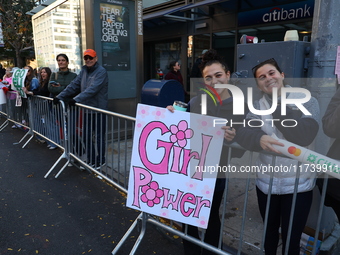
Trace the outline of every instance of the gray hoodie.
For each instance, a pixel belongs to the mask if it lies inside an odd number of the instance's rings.
[[[80,72],[77,76],[57,97],[61,100],[63,100],[68,97],[74,96],[73,99],[78,103],[84,104],[90,106],[106,110],[108,107],[108,75],[106,69],[97,63],[89,69],[85,64],[82,68]]]

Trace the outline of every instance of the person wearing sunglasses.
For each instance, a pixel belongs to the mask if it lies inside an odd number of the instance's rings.
[[[108,75],[106,69],[98,63],[97,53],[92,49],[88,49],[83,52],[83,57],[85,65],[82,67],[80,72],[63,91],[54,98],[54,103],[58,103],[60,100],[64,100],[69,97],[73,97],[68,101],[69,106],[74,106],[78,103],[87,105],[89,106],[106,110],[108,109]],[[83,139],[87,149],[86,153],[87,157],[87,163],[98,169],[105,163],[105,131],[106,121],[105,116],[86,110],[86,116],[83,116]],[[95,150],[92,138],[92,131],[94,132],[96,139],[97,151]]]

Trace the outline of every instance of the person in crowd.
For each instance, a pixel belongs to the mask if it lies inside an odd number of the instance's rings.
[[[340,89],[338,89],[332,98],[328,106],[322,119],[323,129],[324,133],[328,136],[335,139],[327,153],[327,156],[334,159],[340,160],[340,107]],[[340,194],[339,190],[340,184],[340,180],[331,177],[328,179],[328,183],[326,191],[326,195],[324,204],[329,207],[332,207],[339,221],[340,219]],[[321,191],[323,184],[323,178],[319,178],[317,182]]]
[[[286,115],[282,115],[280,105],[278,105],[275,111],[270,115],[264,115],[260,116],[252,113],[248,113],[246,123],[250,120],[277,119],[273,125],[267,121],[260,127],[247,126],[239,128],[238,132],[237,141],[240,145],[249,150],[254,151],[259,151],[260,153],[256,163],[259,167],[264,165],[268,166],[273,164],[273,155],[264,152],[266,151],[280,153],[273,145],[283,146],[283,144],[273,137],[273,133],[278,138],[303,146],[307,146],[311,144],[316,136],[319,128],[319,106],[316,99],[313,97],[303,105],[313,115],[304,115],[301,111],[289,106],[286,107]],[[272,183],[268,221],[264,243],[265,255],[276,255],[279,239],[279,229],[281,225],[282,247],[282,255],[285,251],[295,183],[297,174],[294,170],[286,172],[279,172],[274,174]],[[300,254],[300,239],[307,220],[311,205],[313,196],[313,189],[315,185],[315,174],[304,170],[300,174],[298,181],[298,187],[288,253],[290,255],[296,255]],[[268,59],[255,66],[253,70],[254,77],[256,78],[257,86],[263,93],[263,97],[253,103],[254,108],[260,110],[268,110],[272,105],[273,88],[277,88],[278,98],[279,103],[281,99],[281,88],[290,86],[284,84],[284,74],[274,59]],[[259,208],[261,216],[265,220],[266,205],[270,186],[271,173],[257,173],[256,184],[256,188]],[[290,169],[299,162],[292,159],[276,156],[275,161],[275,165],[280,166],[286,166]],[[288,97],[292,99],[304,97],[301,93],[290,93]],[[281,125],[281,120],[285,120],[285,126]]]
[[[202,61],[202,57],[208,50],[206,49],[202,51],[202,55],[197,58],[193,66],[191,71],[190,78],[201,78],[202,76],[201,70],[200,70],[199,66],[201,65]]]
[[[164,79],[167,80],[175,80],[179,82],[180,82],[183,87],[183,91],[185,98],[185,102],[188,102],[189,100],[190,95],[189,94],[185,89],[184,87],[182,73],[181,75],[180,69],[180,65],[178,61],[171,61],[169,65],[169,72],[165,75]]]
[[[37,78],[35,77],[33,68],[29,65],[22,68],[27,70],[26,76],[24,82],[24,86],[23,90],[26,92],[35,90],[39,88],[39,82]],[[22,124],[28,126],[28,116],[27,111],[28,107],[27,104],[27,100],[24,98],[22,98],[21,114],[18,114],[22,116]],[[22,128],[22,126],[18,124],[15,124],[11,127],[14,128]],[[25,127],[24,130],[27,130]]]
[[[27,91],[31,91],[35,90],[39,88],[39,82],[35,75],[33,68],[30,66],[26,66],[23,68],[28,70],[26,76],[24,83],[24,85]]]
[[[5,75],[6,71],[3,67],[2,63],[1,65],[0,63],[0,78],[1,80],[4,75]]]
[[[25,89],[26,94],[31,95],[38,95],[48,97],[50,93],[48,89],[49,80],[51,75],[51,69],[48,67],[43,67],[40,69],[40,73],[38,82],[39,86],[34,89],[30,90],[26,89],[28,88],[26,86]],[[36,79],[35,77],[34,79]]]
[[[207,115],[223,118],[228,120],[233,119],[233,122],[242,122],[245,117],[244,115],[233,116],[233,98],[228,89],[222,89],[218,88],[214,89],[215,84],[228,84],[230,80],[230,71],[227,65],[224,61],[222,57],[218,55],[214,49],[210,49],[203,55],[201,69],[205,83],[204,89],[209,91],[210,94],[218,93],[222,103],[215,105],[214,101],[207,95]],[[205,242],[214,246],[218,246],[221,227],[219,212],[220,205],[225,188],[225,176],[223,173],[219,173],[216,182],[212,205],[210,213],[208,227],[205,234]],[[186,255],[209,255],[213,253],[198,246],[187,240],[183,240],[184,250]],[[198,95],[189,101],[187,111],[201,114],[201,95]],[[223,126],[225,134],[224,137],[227,143],[232,143],[235,139],[238,127],[239,126]],[[219,166],[228,166],[228,146],[223,146]],[[199,238],[198,228],[188,225],[188,235]],[[237,149],[232,149],[232,153],[231,157],[241,157],[245,151]],[[170,111],[174,113],[174,106],[166,106]],[[244,109],[247,109],[246,104]]]
[[[63,53],[61,53],[56,56],[56,60],[58,65],[58,71],[51,73],[50,81],[48,85],[48,89],[50,93],[50,97],[54,98],[62,91],[76,78],[77,74],[70,71],[69,67],[69,59],[67,55]],[[60,132],[63,119],[60,113],[58,116],[55,116],[55,120],[51,120],[51,130],[59,130],[59,133],[57,132],[54,137],[56,143],[59,144],[62,142],[60,140],[62,136]],[[67,106],[68,102],[72,97],[64,98],[65,106]]]
[[[164,79],[167,80],[175,80],[179,82],[183,85],[183,78],[180,71],[180,65],[178,61],[171,61],[169,65],[169,71],[166,75]]]
[[[65,89],[67,85],[68,85],[76,78],[77,74],[73,72],[72,73],[68,67],[69,63],[68,55],[62,53],[57,55],[56,59],[58,66],[58,70],[57,72],[53,72],[50,79],[50,84],[49,82],[48,88],[51,94],[51,97],[56,97],[59,93]],[[65,101],[66,104],[69,101]]]
[[[78,75],[70,83],[65,89],[54,98],[54,102],[57,103],[61,100],[65,100],[65,98],[72,97],[68,103],[71,107],[78,103],[102,109],[107,110],[108,106],[108,75],[106,69],[97,62],[98,58],[96,52],[92,49],[86,49],[83,54],[85,63]],[[83,136],[86,146],[87,163],[99,170],[101,166],[105,164],[105,143],[106,121],[105,115],[100,113],[98,114],[90,110],[88,110],[86,116],[83,116]],[[96,152],[94,145],[92,142],[92,130],[95,134],[98,155]]]
[[[39,86],[32,90],[28,90],[25,86],[24,90],[26,94],[30,96],[35,95],[43,96],[45,97],[49,97],[50,91],[49,93],[48,86],[51,74],[52,73],[50,68],[48,67],[43,67],[39,69]],[[45,125],[49,125],[49,119],[47,118],[50,114],[43,112],[35,112],[35,121],[36,125],[39,125],[35,128],[40,128],[42,132],[50,138],[51,138],[49,126],[46,129]],[[47,147],[51,150],[53,150],[57,148],[57,146],[52,143],[48,141],[47,142]],[[46,142],[41,136],[38,135],[36,136],[39,142],[44,143]],[[43,122],[40,120],[44,119],[44,121]],[[42,109],[37,109],[38,111]],[[44,126],[41,125],[43,124]]]
[[[2,82],[7,82],[7,84],[12,85],[12,67],[7,67],[6,70],[5,74],[2,79],[4,81]]]

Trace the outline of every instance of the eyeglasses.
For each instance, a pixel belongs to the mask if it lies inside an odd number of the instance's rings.
[[[95,57],[88,56],[84,56],[84,59],[85,61],[89,59],[89,60],[93,60],[94,58]]]

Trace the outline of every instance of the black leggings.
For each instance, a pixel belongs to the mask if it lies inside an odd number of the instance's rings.
[[[219,210],[225,187],[225,178],[216,178],[216,184],[214,192],[213,197],[212,205],[210,213],[208,227],[205,234],[204,242],[216,247],[218,246],[221,226],[221,223],[219,214]],[[201,247],[187,240],[183,239],[184,251],[185,255],[205,255],[216,254],[209,251],[201,248]],[[198,228],[194,226],[188,225],[187,234],[198,239],[199,239]],[[185,229],[185,224],[183,224],[183,233]]]
[[[286,243],[290,217],[293,194],[286,194],[284,195],[271,195],[270,201],[270,205],[267,228],[266,233],[264,246],[266,255],[276,255],[277,248],[279,240],[279,228],[281,224],[282,240],[282,253],[284,255]],[[313,191],[298,193],[297,195],[295,207],[293,224],[291,234],[288,255],[300,255],[300,239],[308,217],[313,197]],[[256,187],[259,207],[263,222],[265,218],[266,204],[268,195],[263,193],[260,189]]]

